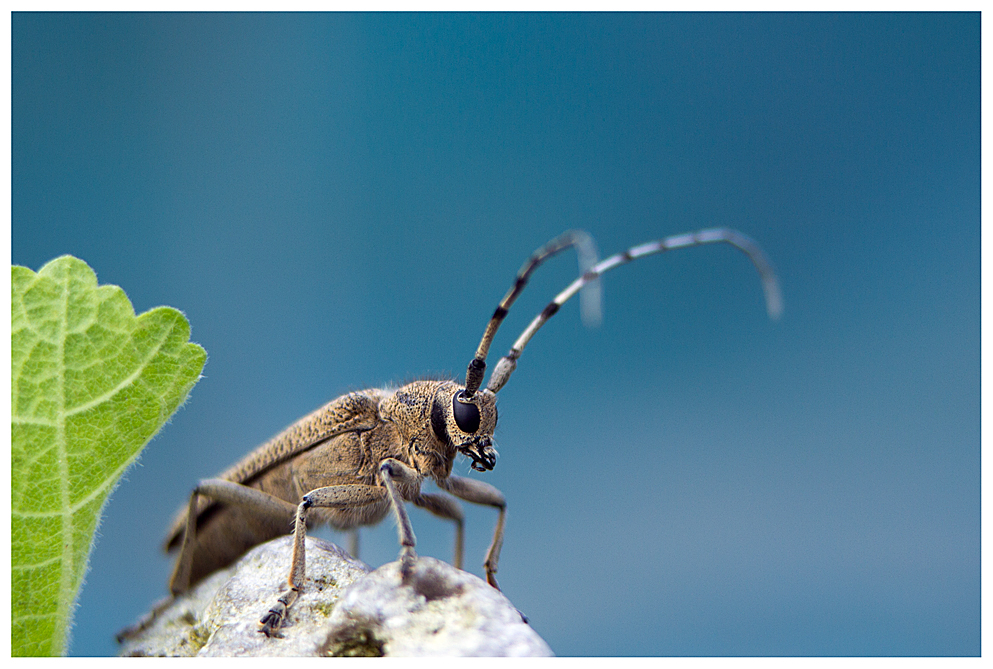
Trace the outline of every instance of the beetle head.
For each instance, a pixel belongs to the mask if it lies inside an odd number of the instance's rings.
[[[496,398],[495,394],[487,390],[476,392],[471,400],[465,400],[465,388],[454,383],[439,390],[434,399],[431,417],[432,428],[437,438],[471,459],[471,467],[477,471],[493,470],[496,462],[496,452],[493,446],[492,437],[497,421]]]

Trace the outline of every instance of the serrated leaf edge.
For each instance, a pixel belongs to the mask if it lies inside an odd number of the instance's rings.
[[[76,505],[69,504],[69,489],[68,454],[65,433],[66,419],[70,416],[97,405],[113,396],[135,381],[159,352],[173,331],[172,327],[166,329],[163,337],[156,344],[150,355],[144,359],[133,374],[103,395],[69,411],[65,410],[65,348],[70,282],[68,272],[60,283],[62,287],[62,301],[57,342],[56,367],[58,373],[56,386],[53,393],[60,409],[54,423],[32,419],[19,419],[11,416],[13,422],[49,425],[55,429],[54,447],[58,449],[58,459],[61,505],[63,510],[37,514],[11,510],[13,515],[24,517],[41,517],[62,516],[63,547],[61,556],[35,563],[12,566],[12,570],[26,570],[48,565],[57,560],[61,560],[58,601],[55,612],[50,614],[21,614],[11,618],[15,620],[46,619],[56,618],[56,627],[50,654],[63,654],[67,637],[67,627],[71,622],[71,613],[78,589],[72,586],[75,564],[71,540],[64,539],[74,535],[74,513],[106,490],[115,486],[126,469],[130,467],[140,448],[96,488]],[[158,307],[138,316],[132,311],[132,318],[139,318],[162,307]],[[34,273],[32,284],[41,279],[41,271]],[[83,260],[80,261],[92,274],[92,270]]]

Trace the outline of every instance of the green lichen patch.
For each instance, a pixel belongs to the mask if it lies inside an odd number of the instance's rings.
[[[334,609],[336,601],[319,601],[310,608],[315,612],[324,617],[329,617]]]
[[[361,627],[355,627],[343,634],[339,633],[327,641],[322,655],[333,657],[381,657],[385,655],[384,648],[385,642],[376,638],[369,629]]]
[[[190,646],[191,655],[195,655],[209,641],[211,634],[207,625],[202,624],[195,625],[190,629],[188,638]]]

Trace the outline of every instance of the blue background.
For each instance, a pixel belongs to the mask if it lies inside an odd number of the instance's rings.
[[[165,528],[197,479],[215,474],[301,415],[344,392],[444,371],[461,377],[492,310],[529,252],[568,227],[588,229],[606,256],[639,242],[702,227],[734,226],[761,242],[780,273],[787,310],[779,323],[766,318],[758,277],[743,255],[725,246],[692,249],[644,260],[606,275],[604,325],[585,330],[572,302],[533,340],[500,400],[499,465],[483,478],[506,492],[510,512],[499,577],[504,590],[559,655],[971,655],[980,653],[980,22],[978,14],[293,14],[14,14],[12,20],[12,261],[35,269],[63,252],[85,259],[103,282],[124,286],[139,313],[162,303],[184,310],[209,357],[202,381],[110,498],[76,614],[72,654],[113,654],[112,635],[163,596],[172,562],[158,551]],[[492,363],[577,269],[571,256],[545,265],[510,314],[494,346]],[[451,559],[451,526],[414,509],[419,553]],[[467,567],[478,575],[495,519],[491,509],[468,508]],[[363,559],[375,566],[396,559],[395,529],[387,522],[363,534]]]

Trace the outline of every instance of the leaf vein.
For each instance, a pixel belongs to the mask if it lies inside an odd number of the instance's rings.
[[[68,317],[70,282],[67,274],[62,285],[62,303],[58,325],[57,350],[55,361],[57,380],[55,387],[56,402],[59,409],[56,416],[56,427],[55,444],[58,451],[57,462],[59,470],[59,488],[60,498],[63,509],[68,509],[70,501],[68,451],[66,440],[65,399],[65,341]],[[63,637],[65,630],[60,628],[59,621],[68,621],[72,602],[75,592],[72,586],[72,576],[75,570],[72,540],[64,542],[61,554],[60,584],[56,604],[56,633],[59,639]],[[62,516],[62,537],[74,537],[73,515],[65,512]]]
[[[21,424],[38,425],[50,427],[57,427],[57,422],[47,419],[25,416],[12,416],[11,419],[12,424]]]
[[[18,614],[12,617],[13,619],[18,621],[23,620],[40,620],[49,619],[57,616],[59,614],[53,613],[48,614]]]
[[[84,412],[109,400],[115,395],[133,384],[142,374],[154,358],[158,355],[169,336],[171,329],[164,332],[156,344],[130,375],[121,380],[117,385],[99,396],[65,411],[66,417]]]
[[[58,563],[61,559],[58,555],[52,558],[38,562],[26,564],[12,565],[11,567],[12,571],[31,571],[54,563]]]

